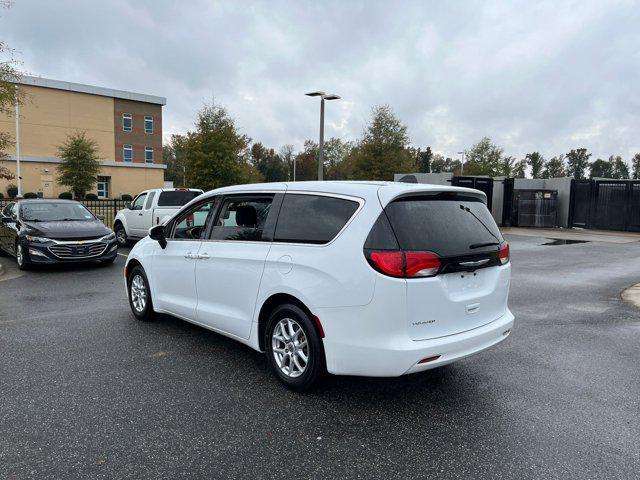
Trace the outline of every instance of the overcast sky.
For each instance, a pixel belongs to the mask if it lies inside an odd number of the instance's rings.
[[[327,103],[326,136],[353,140],[360,135],[373,105],[388,103],[408,126],[412,143],[452,156],[487,135],[517,158],[536,149],[548,157],[584,146],[601,158],[616,153],[628,159],[640,149],[640,3],[633,1],[414,2],[306,1],[116,1],[16,0],[11,9],[0,12],[0,38],[16,50],[24,71],[33,75],[163,96],[168,99],[164,112],[164,134],[184,132],[192,127],[196,110],[212,98],[227,107],[244,134],[273,148],[290,142],[298,148],[306,138],[318,139],[318,101],[302,94],[317,89],[341,95],[344,99]]]

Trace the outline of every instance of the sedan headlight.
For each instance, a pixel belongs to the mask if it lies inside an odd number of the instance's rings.
[[[111,232],[111,233],[101,238],[100,237],[100,241],[108,241],[106,242],[112,241],[116,239],[115,233]]]
[[[44,237],[40,237],[28,235],[24,236],[28,242],[31,243],[48,243],[52,241],[53,240]]]

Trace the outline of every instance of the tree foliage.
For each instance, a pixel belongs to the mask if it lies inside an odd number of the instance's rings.
[[[624,161],[621,156],[613,156],[613,155],[609,157],[608,163],[611,165],[611,178],[618,179],[630,179],[630,174],[628,166]]]
[[[633,158],[632,161],[632,175],[633,179],[640,179],[640,153],[636,153]]]
[[[97,150],[97,144],[94,140],[87,137],[85,132],[77,132],[69,135],[63,143],[58,148],[58,156],[62,160],[57,169],[58,174],[57,179],[58,183],[67,186],[74,194],[76,198],[83,198],[86,192],[92,190],[96,184],[100,166]]]
[[[198,114],[194,132],[188,132],[185,147],[185,183],[191,187],[208,190],[234,184],[255,182],[261,180],[260,174],[248,161],[249,154],[248,147],[250,140],[247,136],[239,133],[234,121],[224,107],[212,103],[204,106]]]
[[[503,149],[492,143],[491,138],[484,137],[469,150],[466,154],[466,160],[464,166],[464,173],[468,175],[478,175],[499,176],[505,174],[505,164],[503,160]]]
[[[542,173],[542,178],[556,178],[563,177],[567,176],[566,168],[565,166],[564,155],[559,155],[548,160],[545,164],[544,169]]]
[[[432,163],[434,155],[429,145],[423,152],[418,149],[418,157],[417,161],[418,167],[418,173],[430,173],[432,170]]]
[[[175,187],[187,187],[185,179],[186,162],[187,136],[178,134],[172,134],[168,143],[163,146],[163,161],[167,167],[164,174],[164,179],[168,181],[172,181]]]
[[[361,180],[393,180],[395,173],[411,171],[415,168],[415,159],[408,150],[410,141],[407,132],[407,128],[395,115],[390,106],[383,105],[372,108],[372,117],[361,138],[353,149],[350,156],[353,163],[353,178]]]
[[[438,153],[433,155],[433,159],[431,163],[431,173],[450,173],[459,174],[461,169],[461,160],[455,160],[449,157],[444,158],[444,155]]]
[[[532,178],[541,178],[544,165],[545,165],[545,160],[543,156],[538,152],[533,152],[525,155],[526,164],[531,167],[531,174]]]
[[[264,181],[269,182],[273,182],[286,181],[288,178],[288,166],[282,159],[279,154],[276,153],[274,149],[268,149],[258,142],[252,145],[251,150],[251,163],[261,175]]]
[[[567,173],[575,179],[583,179],[585,176],[585,171],[589,164],[590,153],[587,153],[587,148],[581,148],[573,150],[566,154],[567,164]]]
[[[612,178],[612,166],[610,162],[600,159],[598,159],[590,164],[590,178]]]
[[[0,58],[6,58],[6,60],[0,60],[0,115],[12,115],[16,102],[20,103],[23,97],[17,88],[15,82],[20,74],[16,68],[17,63],[13,56],[13,50],[4,42],[0,41]],[[5,160],[8,156],[7,151],[14,143],[9,133],[5,132],[0,132],[0,161]],[[12,179],[16,177],[7,167],[0,165],[0,179]],[[11,5],[7,2],[0,2],[0,7],[7,7]]]

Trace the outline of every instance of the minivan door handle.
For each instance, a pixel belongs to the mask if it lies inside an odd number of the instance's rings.
[[[189,259],[197,259],[198,257],[199,256],[190,252],[189,252],[184,255],[184,258]]]

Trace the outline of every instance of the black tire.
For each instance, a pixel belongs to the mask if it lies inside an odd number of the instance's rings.
[[[127,280],[127,294],[131,310],[135,318],[141,321],[150,321],[154,319],[155,313],[153,309],[151,294],[147,277],[142,267],[138,265],[133,268],[129,274]],[[144,287],[145,297],[144,308],[138,308],[140,304],[134,304],[134,296],[132,293],[132,289],[137,283],[137,278],[140,278]]]
[[[129,244],[129,240],[125,230],[122,224],[119,223],[114,226],[114,234],[115,232],[117,242],[119,247],[127,247]]]
[[[305,311],[295,305],[285,304],[276,308],[271,314],[267,323],[265,335],[265,348],[269,364],[275,376],[286,386],[295,391],[302,392],[307,391],[316,385],[325,373],[326,367],[323,345],[319,334],[313,321]],[[273,343],[274,332],[281,321],[289,318],[301,329],[306,339],[308,347],[306,351],[307,363],[302,373],[295,377],[286,374],[282,369],[287,369],[284,355],[288,356],[288,362],[291,367],[291,360],[298,352],[277,355],[283,355],[279,366]],[[286,348],[292,348],[291,342],[275,341],[284,345],[290,345]],[[295,363],[292,369],[296,369]],[[301,358],[297,358],[298,363]]]
[[[19,269],[24,271],[30,269],[30,263],[27,258],[27,254],[24,249],[20,243],[16,243],[16,261]]]

